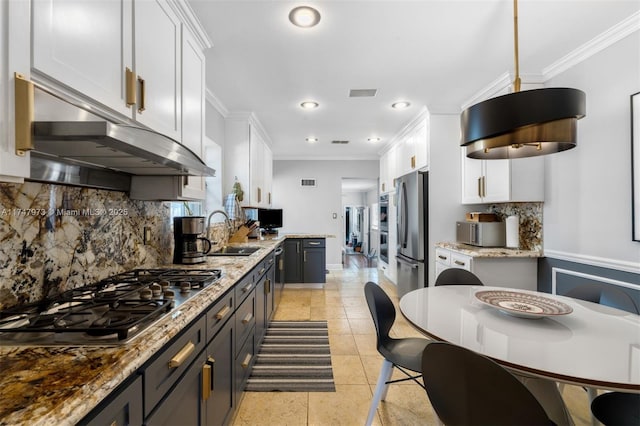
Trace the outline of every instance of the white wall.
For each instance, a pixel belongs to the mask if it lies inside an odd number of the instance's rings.
[[[455,230],[455,221],[464,220],[466,211],[477,210],[478,206],[465,206],[461,204],[461,181],[460,132],[460,119],[459,114],[430,114],[430,156],[429,179],[429,241],[428,280],[430,287],[435,282],[435,250],[434,245],[439,242],[456,240]]]
[[[283,208],[283,228],[280,232],[289,233],[301,233],[328,234],[336,237],[326,239],[327,268],[332,269],[338,269],[342,267],[341,249],[341,229],[343,222],[342,196],[341,183],[342,178],[366,178],[377,179],[379,172],[379,162],[374,160],[360,161],[322,161],[276,160],[273,167],[273,208]],[[300,187],[301,178],[314,178],[318,181],[316,187]],[[336,218],[332,218],[335,212]]]
[[[640,91],[640,32],[636,32],[548,81],[547,87],[573,87],[586,92],[587,116],[578,122],[578,145],[574,149],[545,157],[546,175],[543,232],[545,255],[613,267],[620,267],[640,271],[640,243],[632,241],[630,133],[630,95]]]

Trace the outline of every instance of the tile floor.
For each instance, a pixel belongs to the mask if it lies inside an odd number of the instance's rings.
[[[383,277],[376,268],[363,268],[352,264],[339,271],[331,271],[324,286],[317,285],[285,287],[280,305],[274,316],[275,320],[310,320],[327,319],[329,328],[329,335],[336,392],[245,392],[233,422],[233,426],[248,425],[364,425],[374,389],[382,359],[375,348],[375,331],[364,296],[363,287],[367,281],[378,282],[397,303],[395,286]],[[374,425],[436,425],[436,418],[423,389],[412,381],[390,385],[386,400],[378,408]],[[591,425],[589,408],[585,391],[580,388],[566,385],[564,395],[576,425]],[[392,332],[396,337],[421,336],[403,318],[399,311]],[[402,373],[394,373],[394,378],[402,377]]]

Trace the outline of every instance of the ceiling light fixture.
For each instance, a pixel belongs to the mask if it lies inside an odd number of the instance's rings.
[[[367,139],[369,140],[367,141],[372,142],[379,142],[381,139],[378,137],[372,137]]]
[[[400,102],[396,102],[391,105],[393,109],[405,109],[409,107],[411,105],[410,102],[406,101],[398,101]]]
[[[306,141],[310,143],[314,143],[318,141],[318,139],[313,137],[310,137],[306,138]]]
[[[301,103],[300,106],[305,109],[313,109],[318,107],[320,105],[316,102],[312,101],[305,101]]]
[[[296,26],[303,28],[309,28],[313,27],[319,23],[320,19],[320,13],[315,9],[311,7],[307,6],[300,6],[291,10],[289,14],[289,18],[290,22]]]
[[[520,91],[520,82],[518,56],[518,23],[517,0],[514,0],[514,40],[515,74],[512,93],[487,100],[467,108],[461,115],[462,139],[460,145],[466,147],[466,156],[470,158],[483,159],[500,159],[528,157],[556,153],[576,147],[577,121],[585,116],[586,94],[580,90],[569,88],[548,88]]]

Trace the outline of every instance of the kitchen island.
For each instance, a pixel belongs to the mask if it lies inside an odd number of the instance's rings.
[[[187,269],[221,269],[223,273],[220,280],[200,291],[196,297],[191,298],[170,315],[164,317],[142,332],[129,343],[114,347],[79,346],[31,347],[26,346],[14,347],[0,346],[0,369],[3,373],[0,382],[2,397],[0,401],[0,425],[71,425],[79,422],[118,387],[134,375],[186,328],[192,325],[210,307],[239,283],[250,272],[260,264],[286,236],[273,240],[255,240],[237,245],[258,246],[262,248],[249,256],[208,256],[206,262],[190,266],[182,265]]]

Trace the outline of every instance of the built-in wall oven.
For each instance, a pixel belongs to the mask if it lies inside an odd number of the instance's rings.
[[[379,227],[380,231],[384,232],[388,232],[389,216],[389,199],[387,194],[385,194],[380,196],[379,205]]]
[[[380,260],[386,263],[388,263],[388,232],[384,231],[380,231],[380,241],[379,254]]]

